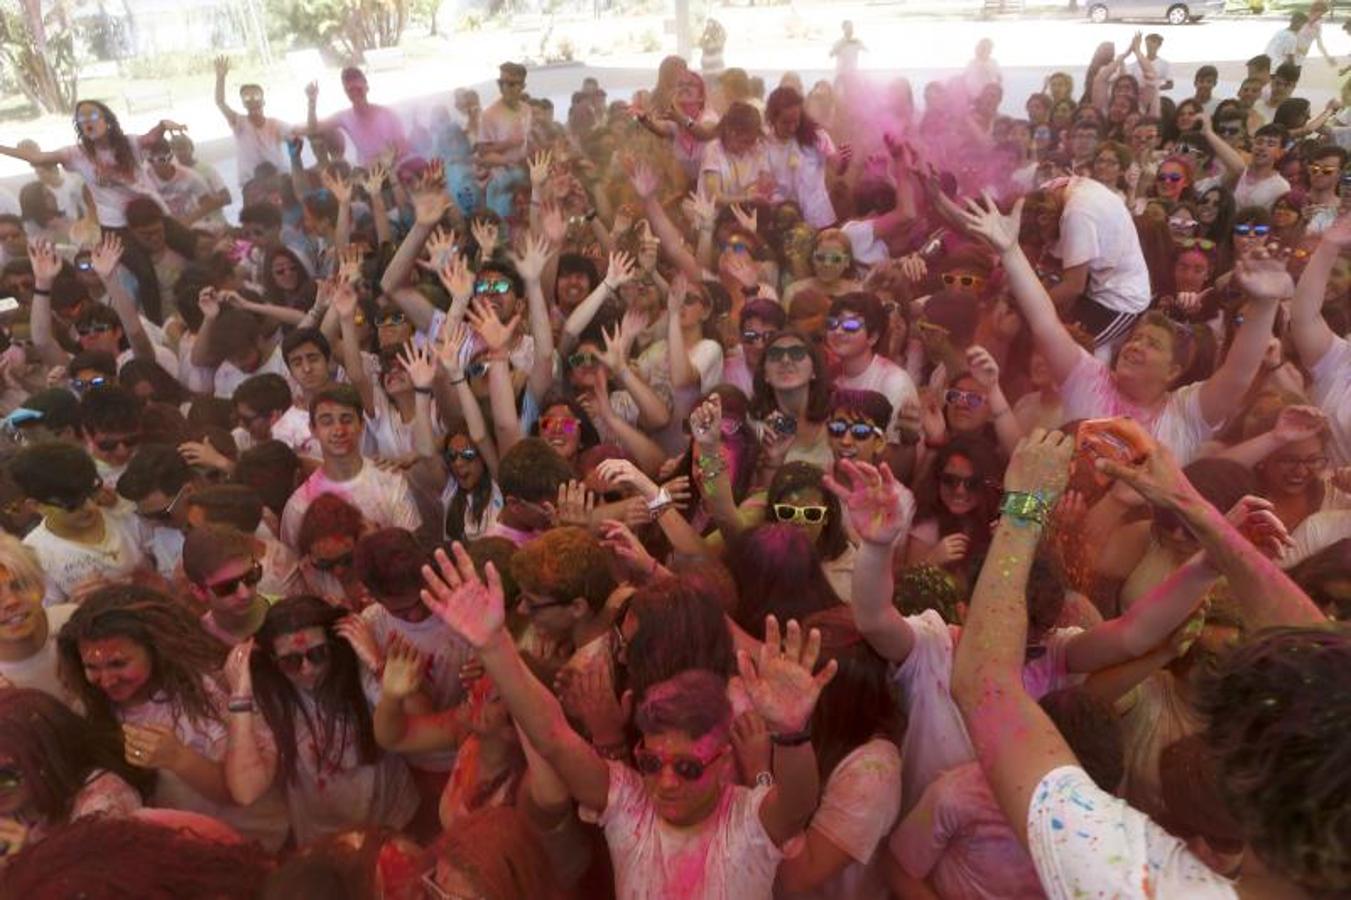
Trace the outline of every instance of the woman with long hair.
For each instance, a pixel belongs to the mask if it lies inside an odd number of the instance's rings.
[[[781,86],[770,93],[766,101],[765,120],[769,127],[766,139],[766,148],[779,199],[789,199],[797,202],[807,223],[817,229],[831,225],[837,218],[827,188],[827,171],[830,166],[848,166],[850,153],[839,153],[825,128],[805,112],[802,94],[791,87]]]
[[[764,354],[754,374],[754,391],[750,412],[762,441],[761,467],[762,475],[759,483],[767,484],[778,466],[786,462],[799,461],[811,463],[824,470],[830,469],[833,459],[824,425],[829,413],[831,390],[831,376],[820,344],[801,332],[793,330],[777,331],[767,342]]]
[[[264,256],[259,271],[266,303],[304,312],[309,310],[314,304],[317,287],[313,277],[298,255],[285,245],[270,249]]]
[[[901,796],[900,714],[889,676],[889,664],[870,647],[854,625],[851,611],[842,607],[810,615],[802,627],[820,631],[822,661],[834,661],[839,669],[812,714],[811,731],[822,788],[821,799],[805,834],[805,851],[782,862],[778,875],[778,888],[787,895],[811,891],[813,896],[864,898],[888,897],[878,853],[888,853],[882,842],[899,816]]]
[[[25,844],[34,844],[54,828],[88,815],[126,816],[143,806],[143,795],[154,779],[150,772],[133,768],[124,760],[121,736],[117,730],[99,730],[46,692],[24,688],[0,688],[0,819],[14,820],[26,828]]]
[[[367,681],[349,638],[349,629],[337,627],[346,612],[312,595],[286,598],[270,609],[255,637],[232,650],[226,668],[232,711],[224,767],[225,782],[235,802],[249,806],[276,784],[285,797],[291,825],[300,845],[331,833],[365,825],[406,826],[416,811],[419,796],[402,758],[381,752],[373,733],[370,698],[377,694],[376,684]]]
[[[97,731],[121,730],[128,764],[158,774],[149,805],[213,816],[275,850],[286,835],[285,811],[272,798],[248,810],[237,807],[226,785],[224,767],[227,697],[216,679],[226,648],[207,633],[185,605],[149,589],[133,585],[117,585],[96,589],[80,606],[59,633],[58,651],[61,676]]]
[[[917,510],[906,550],[906,562],[911,565],[922,563],[945,566],[956,566],[981,555],[990,538],[991,523],[997,518],[1004,464],[990,442],[970,436],[958,436],[936,452],[930,472],[917,489]]]
[[[718,123],[717,136],[705,146],[700,166],[698,186],[700,193],[710,197],[719,205],[771,199],[776,188],[763,133],[761,116],[756,107],[738,100],[731,105]]]

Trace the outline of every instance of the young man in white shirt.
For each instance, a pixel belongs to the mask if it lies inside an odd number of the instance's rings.
[[[521,164],[526,158],[527,142],[532,126],[532,108],[525,101],[526,68],[518,63],[507,62],[500,65],[498,83],[500,98],[482,112],[478,140],[473,150],[479,163],[492,171]]]
[[[78,600],[79,593],[101,581],[126,579],[146,562],[141,550],[144,535],[131,514],[101,507],[95,500],[101,485],[92,460],[80,449],[62,442],[26,447],[11,462],[11,474],[18,486],[44,520],[23,539],[35,552],[46,578],[44,606]]]
[[[1164,40],[1163,36],[1157,33],[1147,34],[1144,40],[1146,54],[1145,58],[1152,63],[1155,75],[1158,82],[1158,90],[1163,91],[1171,90],[1174,85],[1171,76],[1171,64],[1157,55]],[[1128,72],[1136,78],[1143,85],[1144,78],[1138,61],[1132,63],[1128,68]]]
[[[361,453],[363,430],[363,403],[357,390],[348,384],[331,384],[317,392],[310,404],[310,426],[322,452],[322,464],[290,497],[283,512],[281,523],[281,538],[292,550],[296,548],[301,523],[311,503],[322,494],[333,493],[359,509],[367,521],[378,527],[400,527],[416,532],[421,525],[421,517],[409,487],[402,475],[385,471],[367,462]]]
[[[264,91],[260,85],[249,83],[240,85],[239,95],[246,111],[243,117],[230,107],[225,99],[225,80],[230,68],[229,57],[221,56],[215,60],[215,103],[234,134],[236,147],[238,179],[242,186],[252,179],[259,165],[267,162],[279,172],[289,171],[288,162],[282,151],[282,143],[290,138],[292,128],[279,120],[264,115]]]
[[[709,671],[689,670],[650,687],[636,702],[635,724],[643,737],[633,755],[638,769],[605,758],[569,726],[557,697],[528,670],[505,626],[505,605],[499,572],[488,563],[484,583],[461,544],[452,546],[453,560],[442,550],[435,553],[436,570],[426,566],[424,602],[474,648],[517,725],[553,768],[582,808],[582,816],[603,826],[614,866],[617,896],[623,900],[656,897],[697,897],[713,900],[769,900],[784,843],[804,829],[820,795],[820,778],[808,727],[819,693],[838,667],[833,660],[814,676],[820,636],[804,636],[795,621],[788,624],[786,645],[781,642],[779,624],[771,617],[766,622],[766,641],[757,663],[745,654],[738,661],[750,703],[765,721],[774,748],[772,769],[751,788],[737,785],[730,741],[732,718],[725,680]]]
[[[1252,206],[1263,208],[1269,212],[1277,199],[1290,191],[1290,185],[1276,168],[1284,153],[1286,130],[1279,125],[1264,125],[1253,135],[1251,162],[1246,162],[1241,154],[1215,134],[1207,117],[1202,117],[1202,131],[1226,171],[1232,187],[1237,210]]]
[[[892,417],[885,427],[887,443],[900,444],[900,424],[905,415],[917,418],[919,409],[918,392],[911,376],[899,365],[876,352],[877,345],[885,336],[887,328],[887,315],[876,295],[860,292],[843,295],[832,302],[827,319],[827,346],[840,362],[840,370],[833,382],[835,388],[872,391],[882,394],[891,405]]]
[[[193,226],[199,223],[207,224],[207,218],[227,204],[228,200],[224,204],[200,174],[177,163],[172,149],[167,139],[162,139],[147,147],[147,172],[174,217],[183,225]]]

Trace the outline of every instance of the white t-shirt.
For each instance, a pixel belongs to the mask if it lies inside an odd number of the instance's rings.
[[[278,344],[253,372],[245,372],[228,360],[223,362],[215,371],[213,382],[213,393],[217,398],[231,399],[235,390],[242,382],[255,375],[267,373],[278,374],[289,380],[289,374],[280,344]]]
[[[707,191],[707,178],[710,174],[720,176],[721,189],[719,194],[723,198],[746,198],[762,177],[774,178],[765,141],[759,141],[752,150],[738,157],[733,157],[727,154],[720,139],[716,138],[705,144],[699,174],[698,186],[701,191]],[[784,199],[776,189],[774,201],[778,202]]]
[[[956,900],[1038,900],[1045,896],[1032,861],[1008,824],[981,769],[975,761],[945,771],[929,785],[915,807],[890,836],[889,849],[910,877],[928,881],[940,897]]]
[[[1281,64],[1287,61],[1287,57],[1293,57],[1298,55],[1298,48],[1299,34],[1287,28],[1282,28],[1269,42],[1264,52],[1270,59],[1273,70]]]
[[[162,179],[147,165],[147,173],[156,186],[173,216],[183,220],[198,209],[203,198],[209,198],[213,192],[204,178],[194,171],[176,163],[172,175],[166,179]]]
[[[815,146],[803,148],[795,136],[783,142],[772,136],[767,137],[764,142],[769,165],[777,185],[776,194],[781,194],[783,199],[797,202],[807,223],[818,230],[835,223],[836,215],[826,187],[826,170],[830,156],[837,150],[825,128],[818,128]]]
[[[711,818],[692,828],[677,828],[660,819],[639,774],[621,762],[610,761],[607,804],[603,813],[584,808],[578,811],[583,821],[599,824],[604,831],[614,869],[617,900],[669,900],[677,897],[711,900],[767,900],[771,897],[775,874],[782,855],[760,822],[759,809],[771,788],[733,786],[725,789]]]
[[[1109,188],[1089,178],[1072,178],[1068,189],[1065,207],[1061,215],[1058,254],[1065,268],[1088,264],[1087,294],[1097,303],[1109,309],[1124,313],[1142,313],[1149,305],[1151,297],[1149,274],[1130,212],[1121,198]]]
[[[65,689],[58,675],[57,635],[78,607],[74,604],[62,603],[40,610],[37,614],[47,616],[48,638],[40,650],[28,658],[17,661],[0,661],[0,677],[16,687],[41,690],[70,705],[73,699]]]
[[[248,116],[236,114],[230,126],[235,138],[238,159],[237,166],[238,176],[241,186],[249,181],[260,164],[269,163],[282,173],[290,171],[281,147],[282,142],[290,138],[293,130],[290,126],[274,118],[265,118],[262,125],[255,125]]]
[[[98,222],[104,227],[119,228],[126,226],[125,208],[129,201],[140,195],[148,196],[155,201],[168,213],[168,209],[145,168],[137,140],[134,136],[129,138],[134,165],[129,173],[117,169],[115,155],[110,149],[104,148],[97,151],[95,160],[91,160],[80,146],[71,145],[58,151],[63,167],[80,176],[89,188],[95,205]]]
[[[1224,422],[1209,424],[1202,414],[1200,400],[1200,381],[1168,392],[1162,404],[1152,409],[1134,403],[1120,393],[1106,364],[1082,350],[1080,360],[1061,387],[1064,420],[1126,416],[1134,419],[1157,440],[1171,449],[1182,466],[1195,459],[1201,447]]]
[[[1151,62],[1157,82],[1161,85],[1171,80],[1171,64],[1166,60],[1160,57],[1156,57]],[[1145,80],[1144,75],[1138,62],[1134,62],[1127,67],[1127,72],[1133,76],[1143,88]]]
[[[395,527],[415,532],[421,527],[421,518],[409,487],[402,475],[387,472],[366,461],[356,477],[344,482],[331,481],[320,467],[292,495],[285,506],[281,522],[282,539],[289,547],[296,548],[300,527],[305,513],[313,501],[322,494],[335,494],[360,510],[365,520],[378,528]]]
[[[1236,208],[1240,210],[1246,207],[1260,207],[1270,212],[1276,200],[1290,191],[1290,183],[1276,171],[1261,180],[1253,180],[1250,176],[1250,170],[1245,168],[1233,190]]]
[[[892,419],[887,428],[886,440],[890,443],[900,443],[900,424],[903,410],[919,411],[919,400],[917,390],[913,380],[906,370],[886,357],[875,353],[867,368],[857,376],[838,375],[834,381],[835,388],[873,391],[884,395],[892,407]]]
[[[872,220],[851,220],[842,224],[841,229],[850,242],[852,258],[857,265],[868,269],[889,259],[889,250],[885,242],[877,238],[874,231]]]
[[[1336,337],[1327,352],[1309,367],[1311,377],[1310,398],[1328,415],[1331,437],[1330,447],[1337,466],[1351,465],[1351,343],[1346,338]]]
[[[101,541],[93,545],[82,544],[57,536],[42,522],[26,536],[23,542],[32,548],[46,577],[46,587],[43,602],[48,607],[67,602],[81,588],[96,578],[114,581],[124,579],[141,566],[145,559],[141,550],[143,533],[133,513],[104,508],[105,535]]]
[[[1187,849],[1184,843],[1123,801],[1102,790],[1078,766],[1064,766],[1048,772],[1035,789],[1028,810],[1027,828],[1029,850],[1048,898],[1112,897],[1117,898],[1185,898],[1189,900],[1235,900],[1239,896],[1230,882],[1216,874]]]
[[[533,110],[526,102],[518,102],[516,109],[510,109],[500,98],[484,110],[481,116],[478,141],[482,143],[497,143],[516,142],[516,146],[502,154],[508,165],[525,161],[528,137],[532,126]]]
[[[901,796],[901,760],[899,748],[889,740],[875,738],[859,746],[839,762],[826,781],[818,808],[811,818],[809,829],[817,831],[852,859],[844,869],[812,891],[791,893],[776,889],[776,896],[796,900],[833,900],[838,897],[853,900],[887,900],[890,896],[877,852],[884,837],[890,832],[899,812]],[[793,858],[801,847],[800,838],[796,838],[784,848],[785,858]]]
[[[273,423],[270,429],[272,438],[284,443],[300,456],[315,459],[322,459],[322,453],[317,440],[313,435],[310,425],[309,413],[300,407],[292,406]]]

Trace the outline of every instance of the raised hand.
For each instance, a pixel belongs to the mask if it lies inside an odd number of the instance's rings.
[[[691,432],[695,442],[702,448],[715,448],[721,443],[721,426],[722,418],[721,397],[714,392],[691,412],[689,421]]]
[[[640,470],[628,459],[612,458],[603,461],[596,467],[596,472],[603,481],[612,485],[630,487],[645,499],[650,501],[658,496],[660,489],[656,483]]]
[[[438,363],[429,347],[424,346],[420,347],[410,340],[401,350],[398,356],[398,362],[407,371],[415,389],[425,390],[431,388],[435,379]]]
[[[385,649],[384,668],[381,678],[381,686],[382,696],[394,700],[401,700],[417,692],[421,686],[428,664],[426,656],[396,632],[390,636]]]
[[[1276,514],[1274,504],[1265,498],[1250,495],[1242,497],[1226,514],[1226,519],[1268,558],[1277,559],[1294,546],[1294,542],[1284,524]]]
[[[632,167],[629,176],[635,191],[641,199],[646,200],[654,195],[659,185],[657,175],[647,163],[638,160]]]
[[[842,484],[831,474],[824,475],[822,484],[839,498],[847,513],[850,521],[862,541],[890,547],[909,530],[917,504],[912,493],[896,479],[887,464],[876,467],[866,463],[849,460],[839,460],[838,467],[848,476],[849,486]]]
[[[782,643],[777,619],[773,615],[766,617],[765,640],[755,661],[747,651],[737,652],[738,669],[747,692],[757,713],[764,719],[771,734],[793,734],[804,731],[807,727],[820,692],[833,678],[838,668],[837,662],[830,660],[819,673],[813,674],[820,651],[820,632],[813,628],[804,641],[797,621],[789,620]]]
[[[436,274],[443,285],[455,301],[462,302],[468,299],[473,294],[474,275],[465,256],[458,254],[453,254],[450,259],[437,270]]]
[[[312,81],[307,83],[304,90],[308,101],[313,104],[317,99],[319,91],[319,86],[317,81]]]
[[[616,323],[612,329],[601,328],[604,342],[604,348],[602,356],[602,362],[610,372],[619,373],[627,366],[628,354],[628,345],[624,338],[623,323]]]
[[[434,226],[439,222],[451,203],[451,199],[445,191],[438,187],[419,190],[414,194],[413,203],[416,224],[426,227]]]
[[[430,263],[434,270],[438,270],[446,265],[452,258],[457,249],[458,236],[454,230],[441,227],[437,227],[430,235],[425,245]]]
[[[351,283],[340,278],[333,282],[329,294],[330,302],[341,320],[349,320],[354,318],[358,303],[358,297],[355,289]]]
[[[225,55],[218,55],[214,61],[214,70],[217,78],[224,79],[230,70],[231,64],[229,57]]]
[[[121,239],[115,232],[107,232],[91,254],[91,264],[95,272],[102,281],[108,281],[116,271],[120,263],[124,249]]]
[[[911,284],[917,284],[925,279],[928,274],[927,264],[922,256],[917,252],[903,257],[899,261],[900,271]]]
[[[1328,418],[1318,407],[1303,405],[1285,407],[1279,413],[1272,431],[1276,438],[1283,444],[1292,443],[1316,437],[1328,429]]]
[[[367,622],[360,615],[350,614],[339,620],[334,627],[334,631],[350,645],[358,658],[370,672],[379,673],[384,664],[383,655]]]
[[[32,266],[35,282],[40,286],[49,284],[62,269],[63,261],[52,242],[43,240],[34,240],[29,242],[28,252],[29,259]]]
[[[205,319],[215,319],[219,314],[222,303],[218,293],[214,287],[208,286],[201,289],[198,295],[198,305]]]
[[[600,659],[581,669],[568,667],[561,670],[556,682],[561,703],[569,716],[582,724],[595,744],[603,746],[615,745],[623,742],[625,725],[628,717],[615,692],[614,680],[609,660]]]
[[[496,310],[492,305],[481,300],[475,300],[467,314],[467,318],[471,325],[479,334],[490,352],[505,351],[521,321],[521,314],[517,313],[509,322],[503,323],[499,318]]]
[[[689,289],[689,280],[682,270],[677,272],[670,281],[667,293],[667,307],[668,315],[678,316]]]
[[[1037,493],[1049,507],[1054,504],[1067,485],[1070,473],[1070,462],[1074,452],[1075,440],[1060,432],[1035,429],[1030,435],[1022,439],[1014,451],[1005,474],[1004,484],[1006,491]]]
[[[255,644],[254,638],[250,637],[233,647],[227,657],[223,670],[232,697],[252,697],[252,691],[250,661]]]
[[[459,542],[454,542],[449,556],[442,548],[434,552],[434,566],[424,565],[421,573],[426,587],[421,593],[422,603],[475,649],[481,649],[502,632],[505,625],[505,602],[501,579],[494,564],[490,562],[485,566],[485,579],[480,579],[468,554]]]
[[[471,226],[471,233],[479,248],[479,259],[485,259],[491,257],[497,243],[499,231],[496,223],[485,219],[480,218],[472,221]]]
[[[1281,256],[1273,253],[1264,247],[1256,247],[1236,262],[1234,272],[1238,284],[1245,294],[1253,299],[1270,302],[1283,300],[1293,296],[1295,287],[1286,262]]]
[[[443,328],[441,337],[437,344],[437,353],[440,363],[444,366],[451,381],[459,381],[463,376],[463,369],[461,359],[463,348],[470,338],[470,328],[465,322],[461,321],[452,329]]]
[[[527,282],[538,283],[548,259],[550,251],[550,242],[546,237],[531,232],[525,236],[520,254],[513,254],[512,261],[521,277]]]
[[[759,270],[755,262],[747,255],[738,253],[729,255],[723,267],[725,272],[737,281],[745,291],[749,291],[757,286],[759,279]]]
[[[350,180],[342,176],[332,167],[325,167],[321,172],[320,177],[322,186],[333,194],[340,204],[350,204],[352,192],[352,184]]]
[[[349,245],[338,250],[337,255],[338,271],[337,275],[339,282],[351,285],[355,285],[361,278],[361,268],[363,261],[363,254],[361,248],[356,245]]]
[[[1165,445],[1157,444],[1146,455],[1144,460],[1137,464],[1125,464],[1102,456],[1095,460],[1096,469],[1109,477],[1127,484],[1154,506],[1175,510],[1190,498],[1197,496],[1196,490],[1186,477],[1176,459]]]
[[[998,387],[1000,370],[997,362],[989,351],[978,345],[973,345],[966,351],[966,359],[969,371],[974,379],[988,391]]]
[[[596,505],[596,495],[588,490],[583,482],[574,480],[559,485],[555,512],[556,524],[563,526],[589,527],[592,513]]]
[[[945,207],[969,234],[983,241],[998,253],[1002,253],[1017,246],[1020,230],[1024,199],[1019,198],[1008,215],[1002,214],[992,196],[986,191],[983,197],[983,204],[973,199],[966,199],[964,208],[955,206],[940,190],[938,195],[948,202]]]
[[[625,523],[612,519],[607,519],[600,524],[601,543],[609,549],[625,566],[637,578],[647,578],[659,570],[659,563],[650,554],[630,528]]]
[[[730,209],[738,224],[744,229],[754,234],[758,234],[758,211],[753,210],[748,214],[740,204],[732,204]]]
[[[635,278],[634,261],[630,255],[622,251],[611,251],[609,258],[609,264],[605,274],[604,283],[611,292],[617,291],[619,287]]]
[[[753,710],[747,710],[735,718],[732,725],[731,740],[739,771],[745,784],[752,784],[758,774],[771,771],[773,747],[765,721]]]
[[[373,198],[381,193],[389,175],[389,169],[388,164],[381,160],[377,160],[370,165],[362,184],[368,195]]]
[[[561,246],[566,238],[567,225],[560,207],[552,203],[548,203],[541,206],[540,215],[540,227],[552,246]]]
[[[542,151],[529,158],[529,174],[532,188],[537,190],[547,179],[553,164],[553,155],[551,151]]]

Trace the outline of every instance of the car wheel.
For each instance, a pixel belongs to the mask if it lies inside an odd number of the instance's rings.
[[[1099,24],[1106,22],[1108,18],[1108,10],[1106,5],[1099,3],[1090,7],[1088,14],[1090,21]]]
[[[1167,21],[1173,25],[1182,25],[1187,24],[1190,19],[1189,11],[1185,5],[1179,4],[1169,8],[1167,12]]]

